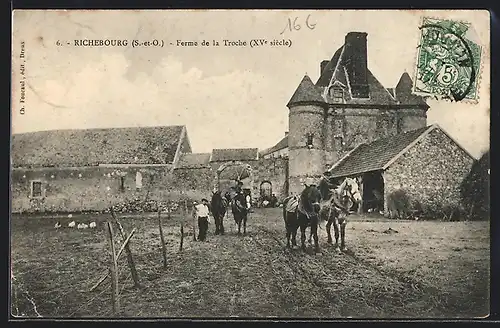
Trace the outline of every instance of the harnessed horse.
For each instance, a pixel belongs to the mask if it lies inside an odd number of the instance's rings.
[[[301,232],[301,246],[304,251],[306,236],[305,232],[307,227],[311,227],[311,233],[314,238],[316,252],[319,252],[319,244],[318,240],[317,229],[319,222],[319,213],[321,208],[320,203],[322,197],[318,188],[314,185],[308,185],[301,193],[299,197],[294,196],[290,196],[284,199],[283,204],[283,213],[286,229],[287,247],[290,247],[290,239],[292,239],[293,246],[297,246],[296,239],[297,230],[300,226]]]
[[[227,196],[222,196],[220,191],[215,191],[212,196],[211,203],[211,210],[214,217],[215,223],[215,235],[222,234],[223,236],[224,232],[223,219],[224,219],[229,203]]]
[[[234,197],[231,203],[232,210],[233,216],[235,221],[238,226],[238,235],[242,234],[241,233],[241,226],[242,222],[244,231],[243,234],[246,234],[246,226],[248,215],[250,208],[250,201],[249,197],[244,195],[242,192],[238,192]]]
[[[331,229],[332,223],[334,227],[335,239],[335,247],[337,251],[345,251],[345,229],[347,222],[347,217],[349,214],[349,210],[355,202],[359,204],[361,197],[358,184],[356,180],[351,178],[346,178],[337,188],[329,189],[331,195],[326,195],[327,201],[322,203],[321,215],[327,222],[326,227],[328,238],[328,243],[332,244]],[[341,241],[340,248],[338,244],[339,232]]]

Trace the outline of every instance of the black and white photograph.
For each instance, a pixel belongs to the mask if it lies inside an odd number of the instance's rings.
[[[490,13],[480,10],[14,10],[12,28],[10,178],[10,319],[159,319],[220,320],[263,319],[470,319],[490,316]]]

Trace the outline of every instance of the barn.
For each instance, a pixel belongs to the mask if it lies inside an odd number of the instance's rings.
[[[161,126],[157,127],[63,130],[43,131],[13,135],[11,155],[12,172],[11,176],[12,212],[55,212],[101,210],[108,207],[112,204],[138,198],[161,198],[172,171],[176,166],[183,153],[192,153],[185,126]]]
[[[333,180],[347,177],[358,178],[362,195],[362,201],[359,211],[383,210],[388,216],[388,196],[395,191],[401,190],[405,192],[413,203],[426,209],[439,208],[457,208],[461,205],[460,185],[469,172],[476,159],[439,126],[435,124],[359,145],[349,152],[329,169],[328,173]]]
[[[221,183],[227,187],[234,184],[236,177],[243,180],[245,189],[251,193],[253,199],[257,202],[263,189],[267,193],[274,192],[280,197],[286,196],[286,178],[287,160],[278,158],[260,159],[258,148],[243,148],[213,149],[211,153],[192,153],[186,126],[157,126],[153,127],[140,127],[41,131],[13,135],[11,153],[11,189],[12,201],[11,208],[13,213],[102,211],[112,205],[119,204],[126,208],[133,204],[179,199],[185,197],[198,199],[210,197],[213,188]]]

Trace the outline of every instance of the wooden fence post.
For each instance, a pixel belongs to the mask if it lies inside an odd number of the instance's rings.
[[[182,251],[183,247],[184,230],[183,222],[181,222],[180,233],[181,234],[180,239],[180,244],[179,251]]]
[[[197,241],[196,234],[196,218],[194,214],[194,212],[192,212],[193,226],[193,241]],[[186,217],[188,216],[187,201],[188,200],[185,200],[184,207],[184,212]]]
[[[125,245],[125,251],[127,256],[127,260],[129,267],[131,271],[131,275],[133,279],[134,283],[134,287],[138,288],[141,286],[139,280],[137,272],[133,258],[132,253],[130,249],[129,243],[128,243],[126,244]],[[112,207],[110,209],[111,214],[119,229],[120,234],[122,238],[123,242],[125,242],[127,238],[127,236],[121,224],[116,216]]]
[[[159,204],[158,205],[158,223],[160,236],[160,240],[162,248],[163,262],[163,267],[166,268],[167,266],[167,265],[166,246],[164,238],[161,220],[161,210]]]
[[[108,230],[108,237],[110,245],[111,261],[110,267],[111,283],[111,294],[112,306],[113,314],[115,315],[120,312],[119,296],[118,291],[118,271],[116,257],[112,225],[110,221],[107,222]]]
[[[363,210],[364,205],[364,201],[363,197],[364,193],[364,186],[363,175],[362,175],[358,178],[359,190],[359,194],[360,192],[361,199],[358,205],[358,210],[357,208],[358,215],[364,214],[364,208]]]

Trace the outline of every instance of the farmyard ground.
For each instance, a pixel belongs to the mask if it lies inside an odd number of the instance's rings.
[[[305,254],[299,250],[285,250],[285,232],[280,209],[257,209],[249,218],[247,236],[237,236],[231,216],[225,222],[227,232],[226,236],[213,236],[214,226],[210,225],[208,242],[194,242],[192,236],[192,218],[186,221],[183,252],[179,252],[181,216],[162,219],[168,254],[168,268],[163,269],[157,221],[155,216],[120,219],[126,231],[136,228],[131,247],[143,289],[133,289],[125,255],[119,260],[121,317],[306,317],[341,318],[473,317],[484,316],[489,313],[489,222],[392,221],[351,215],[346,234],[348,251],[338,255],[326,241],[326,230],[320,230],[321,255],[313,255],[310,250]],[[28,218],[16,216],[12,217],[11,248],[13,274],[12,313],[36,316],[34,309],[43,317],[106,317],[112,314],[109,280],[93,291],[88,291],[107,270],[110,257],[104,227],[105,215],[67,218]],[[99,223],[97,229],[78,230],[66,227],[71,220],[88,223],[95,220]],[[62,229],[53,228],[56,221],[62,222]]]

